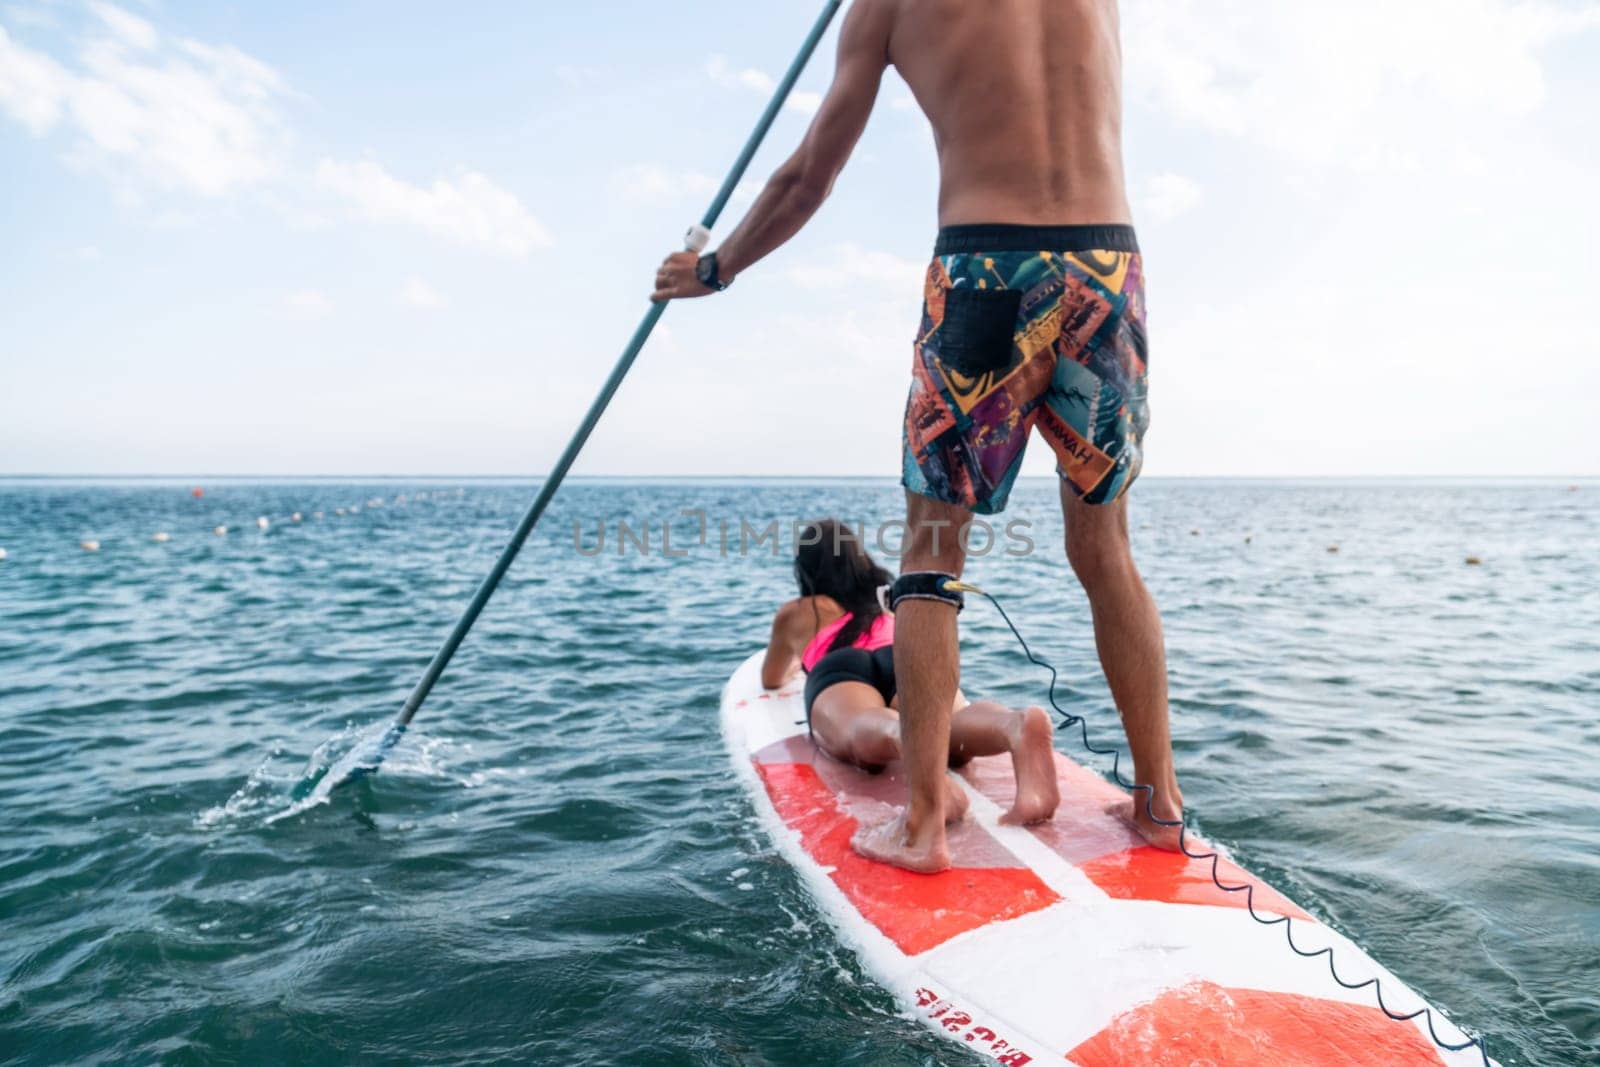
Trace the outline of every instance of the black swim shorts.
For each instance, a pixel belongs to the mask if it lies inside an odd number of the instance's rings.
[[[842,682],[856,682],[872,686],[877,690],[887,707],[894,698],[896,691],[892,645],[869,651],[857,648],[842,648],[827,653],[818,661],[807,676],[804,691],[804,703],[808,725],[814,700],[826,689]]]

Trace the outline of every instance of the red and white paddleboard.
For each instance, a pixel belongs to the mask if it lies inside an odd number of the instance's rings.
[[[1475,1047],[1453,1054],[1436,1049],[1422,1018],[1395,1023],[1377,1009],[1372,987],[1344,991],[1329,974],[1326,958],[1302,959],[1286,946],[1282,925],[1264,926],[1248,916],[1242,897],[1215,888],[1207,862],[1153,849],[1103,807],[1124,794],[1098,775],[1057,753],[1062,804],[1053,821],[1027,829],[998,823],[1014,792],[1009,757],[981,758],[962,772],[972,810],[949,834],[954,869],[932,876],[912,874],[858,857],[848,846],[858,823],[879,821],[904,795],[895,770],[872,776],[823,755],[808,740],[798,680],[778,692],[762,690],[759,652],[739,667],[723,691],[722,728],[735,764],[778,845],[870,972],[921,1018],[953,1040],[1008,1065],[1074,1064],[1080,1067],[1191,1067],[1195,1065],[1349,1065],[1482,1067]],[[1307,915],[1289,899],[1225,860],[1218,872],[1229,884],[1254,881],[1257,912],[1293,916],[1296,943],[1306,951],[1330,945],[1346,981],[1381,978],[1386,1001],[1397,1014],[1423,1007],[1419,997],[1347,939]],[[1460,1044],[1466,1037],[1435,1009],[1440,1038]]]

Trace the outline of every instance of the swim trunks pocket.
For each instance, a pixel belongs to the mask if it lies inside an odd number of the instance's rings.
[[[1013,361],[1014,332],[1022,297],[1020,290],[957,287],[946,290],[943,320],[938,331],[937,358],[941,364],[968,378],[976,378],[1008,368]]]

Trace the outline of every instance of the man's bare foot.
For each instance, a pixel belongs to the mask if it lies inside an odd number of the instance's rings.
[[[945,824],[950,825],[961,822],[966,816],[970,803],[967,793],[960,781],[952,772],[946,772]]]
[[[1060,799],[1053,748],[1053,726],[1047,713],[1041,707],[1033,706],[1022,712],[1011,746],[1017,789],[1015,801],[1011,809],[1001,817],[1000,822],[1015,825],[1027,825],[1051,819]]]
[[[1167,851],[1182,852],[1181,826],[1168,826],[1151,818],[1148,802],[1148,794],[1143,788],[1135,791],[1131,797],[1114,802],[1105,807],[1105,811],[1125,821],[1151,845]],[[1165,822],[1182,823],[1181,800],[1178,805],[1163,803],[1155,806],[1155,814]]]
[[[943,826],[917,840],[908,827],[906,814],[902,811],[889,821],[875,826],[859,828],[851,840],[851,847],[859,854],[869,859],[920,873],[932,874],[947,870],[951,864]]]

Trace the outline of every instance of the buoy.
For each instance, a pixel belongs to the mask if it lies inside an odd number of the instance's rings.
[[[270,525],[270,522],[268,518],[264,516],[259,516],[256,521],[258,528],[264,531],[268,529]]]
[[[0,561],[6,560],[7,556],[7,552],[4,548],[0,548]]]
[[[90,552],[97,552],[100,548],[100,542],[96,540],[85,540],[80,543],[80,547],[84,550]]]
[[[170,539],[170,535],[164,531],[158,531],[153,535],[152,540],[158,543],[167,543]]]
[[[217,536],[225,536],[228,532],[228,527],[225,525],[220,525],[215,527],[214,532]]]
[[[1482,566],[1482,559],[1477,556],[1469,556],[1465,558],[1465,563],[1470,566]]]
[[[299,512],[294,512],[291,516],[291,522],[296,523],[300,523],[302,520],[302,514]]]
[[[204,496],[204,489],[196,487],[191,490],[192,497],[196,498],[200,498]]]

